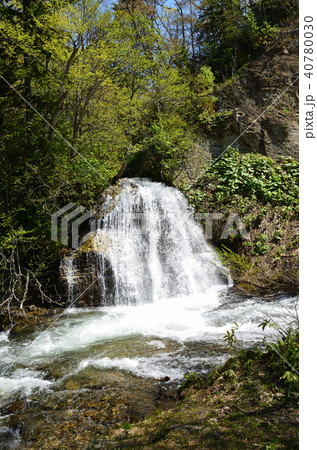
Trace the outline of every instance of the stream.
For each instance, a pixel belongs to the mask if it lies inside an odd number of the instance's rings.
[[[262,344],[264,335],[269,342],[275,340],[279,331],[269,326],[263,331],[258,325],[269,317],[283,330],[297,321],[297,298],[280,295],[263,298],[237,295],[231,285],[230,277],[220,263],[215,252],[205,241],[201,227],[194,221],[185,197],[175,189],[145,180],[122,180],[120,193],[105,195],[94,238],[97,249],[96,272],[102,281],[99,285],[99,306],[78,308],[75,300],[83,291],[82,261],[78,265],[79,252],[74,252],[62,262],[68,288],[70,307],[61,314],[53,316],[42,323],[12,334],[0,332],[0,448],[60,448],[76,440],[76,448],[83,448],[97,436],[106,436],[110,430],[126,422],[135,422],[151,414],[155,409],[170,407],[176,402],[176,390],[188,372],[203,373],[224,362],[230,355],[224,339],[227,330],[231,330],[235,322],[239,325],[236,335],[240,345],[247,348]],[[111,281],[105,272],[111,266]]]

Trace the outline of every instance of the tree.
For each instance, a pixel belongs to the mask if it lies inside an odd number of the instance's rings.
[[[234,74],[236,70],[242,66],[254,52],[254,45],[258,32],[258,28],[251,10],[240,0],[205,0],[202,4],[198,22],[197,25],[198,39],[200,47],[200,60],[206,64],[210,65],[218,80],[219,79],[224,79],[229,75]]]
[[[0,66],[3,76],[0,88],[1,121],[0,174],[2,181],[0,188],[0,215],[2,219],[0,245],[3,304],[23,305],[28,296],[38,297],[38,288],[47,300],[49,292],[55,292],[59,246],[50,241],[50,214],[72,201],[87,206],[93,205],[105,187],[128,161],[130,156],[151,147],[155,139],[156,156],[161,164],[162,178],[171,179],[179,168],[185,151],[189,148],[186,118],[190,92],[188,83],[176,65],[177,52],[166,43],[151,13],[140,6],[108,9],[101,6],[101,2],[96,0],[30,2],[24,1],[1,2],[0,40]],[[171,134],[171,146],[165,146],[167,134]],[[161,132],[155,132],[155,126],[160,128]]]

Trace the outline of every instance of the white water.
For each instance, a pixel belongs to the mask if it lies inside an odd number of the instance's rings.
[[[101,208],[102,216],[98,221],[94,245],[98,250],[103,303],[119,305],[147,303],[178,296],[193,295],[220,284],[219,272],[217,266],[224,270],[211,247],[206,244],[201,227],[194,222],[193,213],[184,196],[176,189],[146,180],[124,179],[121,183],[121,192],[116,196],[107,195]],[[74,281],[79,273],[69,257],[65,263],[65,273],[68,280],[69,292],[73,301]]]
[[[236,334],[240,343],[247,347],[261,342],[263,335],[273,339],[276,334],[275,328],[267,328],[264,334],[258,326],[265,318],[270,317],[284,329],[295,320],[296,298],[283,297],[269,301],[257,298],[239,299],[224,295],[224,291],[210,290],[203,294],[167,299],[149,304],[145,304],[82,309],[76,308],[71,309],[47,329],[37,328],[20,343],[3,339],[0,345],[1,369],[7,372],[0,377],[0,397],[5,398],[18,391],[28,395],[34,388],[47,389],[54,388],[70,377],[76,375],[88,366],[106,370],[115,368],[133,373],[139,376],[158,378],[165,376],[171,377],[172,381],[180,380],[186,372],[204,361],[216,364],[223,359],[225,333],[237,322],[240,326]],[[50,372],[50,367],[58,367],[61,377],[55,380],[52,376],[46,377]],[[216,354],[212,355],[216,348]]]
[[[268,316],[284,329],[296,319],[296,298],[279,297],[268,300],[256,298],[242,298],[230,294],[217,268],[223,269],[211,247],[205,242],[202,230],[194,221],[185,199],[178,191],[160,184],[142,180],[123,180],[121,193],[113,198],[107,196],[102,207],[103,215],[99,220],[95,246],[99,249],[99,273],[111,266],[114,278],[113,286],[109,286],[107,276],[103,277],[101,297],[104,306],[99,308],[71,308],[49,326],[37,327],[16,341],[6,334],[0,332],[0,402],[6,402],[18,395],[42,394],[62,390],[65,382],[76,377],[91,376],[91,371],[110,372],[114,370],[144,378],[159,378],[167,376],[178,383],[189,370],[202,370],[201,363],[217,364],[227,357],[223,337],[236,321],[240,326],[236,336],[245,347],[261,342],[264,335],[273,340],[276,330],[268,327],[264,334],[258,326]],[[70,298],[74,298],[74,279],[77,275],[72,258],[67,258],[65,271],[68,277]]]

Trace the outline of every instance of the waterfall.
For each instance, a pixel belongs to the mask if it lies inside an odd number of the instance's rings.
[[[99,286],[101,300],[99,304],[109,304],[120,305],[153,302],[163,299],[193,294],[203,292],[224,282],[218,269],[221,265],[214,250],[208,245],[204,237],[202,227],[194,221],[193,212],[184,196],[177,189],[144,179],[123,179],[117,186],[106,194],[97,214],[97,231],[90,239],[90,246],[94,255],[95,270],[100,279]],[[64,271],[68,284],[70,300],[80,293],[81,285],[73,281],[78,278],[78,272],[83,271],[83,262],[80,269],[74,255],[65,259]],[[86,254],[86,264],[90,257]]]
[[[236,332],[239,342],[246,348],[263,345],[264,336],[271,342],[276,339],[278,332],[274,327],[259,329],[258,325],[267,316],[282,329],[296,322],[297,299],[278,296],[269,300],[252,297],[243,297],[226,290],[222,268],[215,252],[206,242],[202,228],[194,219],[194,212],[189,206],[184,196],[176,189],[142,179],[125,179],[105,192],[102,203],[95,209],[96,231],[86,235],[78,249],[69,252],[62,262],[62,274],[67,283],[69,306],[100,306],[96,308],[80,308],[70,307],[37,325],[27,327],[12,338],[8,333],[0,332],[0,443],[9,443],[5,448],[34,448],[34,438],[47,428],[47,418],[50,413],[56,429],[67,421],[77,420],[77,412],[96,411],[95,404],[105,409],[105,420],[112,424],[114,408],[124,407],[118,413],[118,421],[131,420],[131,412],[151,399],[153,409],[157,407],[159,380],[168,378],[171,382],[180,384],[186,372],[201,373],[225,361],[229,357],[223,337],[234,323],[242,324]],[[92,418],[93,432],[99,433],[100,418],[87,414],[88,419]],[[55,434],[47,443],[55,442]],[[38,449],[42,440],[35,443]]]
[[[74,298],[74,284],[75,286],[74,279],[75,275],[74,266],[74,260],[73,255],[66,257],[62,262],[63,270],[65,273],[65,277],[67,281],[68,293],[68,299],[70,305],[73,302]]]

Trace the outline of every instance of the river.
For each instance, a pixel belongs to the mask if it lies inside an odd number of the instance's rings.
[[[236,334],[240,347],[263,346],[263,336],[270,342],[276,338],[278,331],[273,327],[268,327],[263,331],[258,325],[269,317],[283,330],[297,321],[297,298],[279,295],[263,298],[237,295],[232,287],[229,275],[219,261],[215,252],[206,242],[201,227],[195,222],[185,198],[175,189],[145,180],[122,180],[119,194],[105,194],[94,239],[98,249],[96,273],[101,280],[99,285],[99,307],[78,308],[76,301],[84,288],[78,264],[79,251],[74,252],[62,262],[67,279],[70,307],[61,314],[19,333],[0,333],[0,448],[60,448],[75,438],[79,449],[97,435],[106,435],[110,429],[121,423],[138,421],[158,408],[171,406],[175,400],[175,390],[188,372],[202,373],[220,364],[231,355],[223,338],[236,322],[239,326]],[[111,281],[105,272],[111,266]]]

